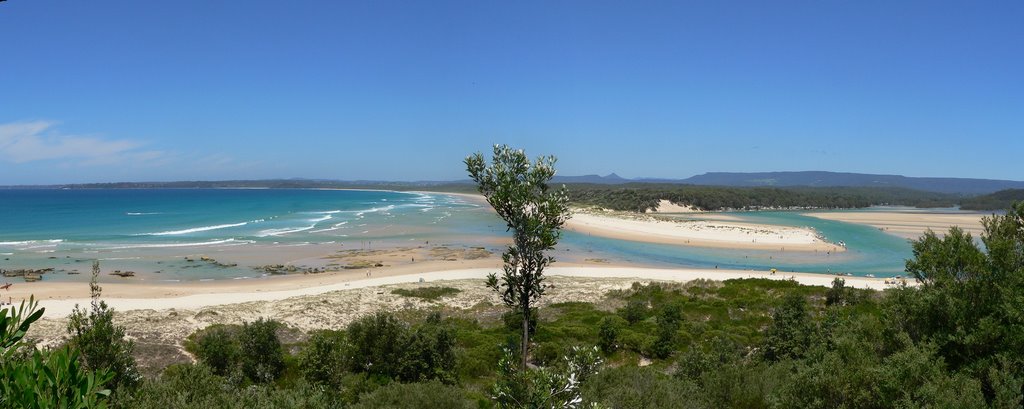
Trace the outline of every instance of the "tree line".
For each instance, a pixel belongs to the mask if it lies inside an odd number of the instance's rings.
[[[1024,189],[1008,189],[989,194],[963,199],[961,202],[961,209],[966,210],[1002,210],[1009,209],[1014,202],[1024,201]]]
[[[660,200],[667,200],[675,204],[692,206],[701,210],[750,210],[804,208],[831,209],[846,208],[861,208],[877,205],[897,205],[927,208],[938,207],[950,207],[958,203],[959,198],[953,195],[896,188],[832,187],[789,187],[781,188],[759,187],[732,187],[656,184],[599,185],[595,184],[568,184],[569,198],[573,204],[583,206],[594,206],[622,211],[642,212],[657,209]]]

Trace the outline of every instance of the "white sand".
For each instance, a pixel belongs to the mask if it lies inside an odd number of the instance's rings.
[[[212,306],[260,301],[277,301],[295,297],[315,295],[344,290],[416,282],[422,279],[426,282],[449,280],[484,279],[490,272],[499,273],[499,268],[470,268],[462,269],[364,279],[290,290],[259,292],[236,292],[208,293],[166,298],[103,298],[108,305],[120,311],[145,310],[188,309],[192,310]],[[780,272],[773,274],[761,271],[690,269],[664,269],[621,267],[553,267],[546,270],[549,276],[605,278],[632,278],[650,280],[684,282],[700,279],[722,280],[746,278],[792,279],[802,284],[809,285],[829,286],[835,277],[830,275]],[[48,317],[68,316],[76,304],[85,306],[90,302],[88,298],[56,300],[43,300],[39,304],[46,308]],[[881,279],[862,277],[843,277],[849,287],[883,289],[889,286]]]
[[[911,209],[894,209],[890,211],[838,211],[805,213],[805,215],[818,218],[873,226],[882,231],[908,239],[918,239],[928,228],[941,236],[952,226],[957,226],[977,237],[984,231],[980,220],[988,213],[978,212],[938,213]]]
[[[662,199],[659,203],[658,207],[652,211],[650,209],[646,212],[651,213],[699,213],[702,211],[691,205],[678,205],[673,203],[668,200]]]
[[[673,221],[656,219],[652,217],[640,215],[629,217],[621,215],[600,215],[577,211],[566,225],[567,229],[586,234],[619,239],[644,242],[712,247],[775,250],[831,251],[835,252],[844,251],[842,247],[827,242],[819,238],[812,229],[725,221],[695,220]]]

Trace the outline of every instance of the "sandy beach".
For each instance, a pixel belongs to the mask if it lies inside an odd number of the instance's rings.
[[[804,213],[805,215],[818,218],[873,226],[884,232],[908,239],[918,239],[928,228],[941,235],[945,233],[951,226],[957,226],[978,238],[983,230],[981,219],[989,214],[981,212],[939,213],[924,211],[916,209],[893,208],[885,211],[837,211]]]
[[[183,348],[184,339],[195,331],[214,324],[237,324],[262,318],[275,319],[291,328],[304,331],[340,327],[360,317],[380,311],[396,311],[412,309],[445,309],[448,313],[475,316],[498,317],[504,309],[498,296],[482,283],[487,274],[500,271],[497,261],[491,267],[470,267],[452,266],[452,270],[387,275],[384,271],[375,272],[372,277],[336,275],[320,277],[325,282],[316,285],[305,276],[283,277],[273,285],[257,288],[248,283],[219,283],[215,286],[156,285],[138,283],[104,287],[103,300],[118,312],[114,319],[124,326],[144,358],[140,362],[144,371],[155,375],[168,364],[195,360]],[[835,277],[830,275],[777,272],[701,269],[661,269],[634,267],[559,266],[547,269],[549,289],[540,305],[564,302],[604,302],[609,291],[629,288],[632,283],[668,282],[685,283],[697,280],[721,280],[751,278],[790,280],[807,285],[829,286]],[[78,297],[66,299],[43,299],[39,304],[46,309],[44,317],[33,326],[31,336],[43,346],[58,344],[66,335],[67,317],[76,304],[85,306],[89,303],[87,283],[76,283]],[[440,300],[430,301],[400,296],[391,292],[398,288],[415,288],[424,286],[455,287],[460,293]],[[843,277],[849,287],[882,289],[892,286],[883,280],[864,277]],[[161,296],[161,292],[188,294],[177,296]],[[45,294],[49,286],[38,286],[38,290]]]
[[[845,251],[843,247],[822,240],[813,230],[802,228],[756,224],[721,220],[667,220],[644,215],[634,215],[615,212],[600,214],[594,212],[577,210],[566,225],[566,229],[580,233],[623,240],[678,245],[743,249],[780,250],[839,252]]]
[[[130,283],[107,285],[103,286],[103,299],[110,305],[120,311],[186,309],[199,309],[213,306],[253,302],[274,302],[296,297],[310,296],[345,290],[407,283],[432,282],[452,280],[476,280],[480,282],[490,273],[500,272],[500,261],[491,260],[479,262],[462,262],[448,265],[446,270],[430,271],[439,265],[421,265],[416,268],[377,269],[369,275],[362,272],[288,276],[262,280],[224,280],[215,282],[175,284],[159,283]],[[831,275],[783,272],[706,269],[667,269],[617,266],[611,267],[599,267],[591,265],[549,267],[546,273],[551,276],[582,278],[617,278],[677,282],[686,282],[699,279],[722,280],[745,278],[790,279],[806,285],[829,286],[835,277]],[[75,305],[88,305],[88,284],[80,283],[34,283],[22,286],[10,293],[16,300],[26,296],[28,292],[34,293],[41,306],[47,308],[47,317],[61,317],[70,314]],[[882,278],[844,277],[848,285],[860,288],[883,289],[889,287]]]

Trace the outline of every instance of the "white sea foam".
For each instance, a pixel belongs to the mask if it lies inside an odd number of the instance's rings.
[[[250,222],[240,222],[242,223],[227,224],[208,226],[199,227],[180,230],[158,232],[154,233],[145,233],[140,235],[160,236],[169,235],[179,235],[214,230],[243,226],[248,224]]]
[[[396,207],[393,205],[389,205],[382,207],[375,207],[370,209],[355,211],[355,216],[362,216],[368,213],[373,213],[392,210]]]
[[[303,212],[306,214],[335,214],[343,212],[342,210],[330,210],[328,211],[321,211]]]
[[[17,246],[26,245],[32,243],[32,241],[9,241],[7,242],[0,242],[0,246]]]
[[[310,219],[307,221],[314,223],[318,223],[322,221],[328,220],[332,218],[332,216],[328,214],[322,217],[314,219]]]
[[[36,240],[20,241],[16,241],[0,242],[0,246],[14,246],[35,245],[52,246],[64,242],[64,239],[53,239],[51,240]]]
[[[269,229],[261,231],[257,234],[257,237],[279,236],[282,235],[299,232],[310,230],[314,228],[316,224],[308,226],[299,228],[291,228]]]
[[[205,246],[237,243],[250,244],[254,242],[250,241],[243,241],[239,242],[232,238],[230,239],[217,240],[204,242],[182,243],[134,244],[112,247],[102,249],[105,250],[132,249],[139,248],[161,248],[184,247],[188,247]]]
[[[127,212],[124,214],[131,216],[156,215],[163,214],[162,212]]]

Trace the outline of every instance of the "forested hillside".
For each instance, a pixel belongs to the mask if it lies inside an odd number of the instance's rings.
[[[963,199],[961,202],[961,209],[966,210],[1002,210],[1009,209],[1014,202],[1019,201],[1024,201],[1024,189],[1008,189],[986,195]]]

